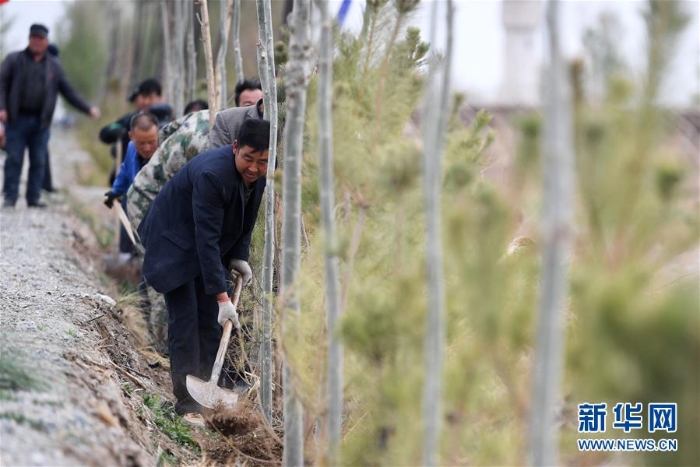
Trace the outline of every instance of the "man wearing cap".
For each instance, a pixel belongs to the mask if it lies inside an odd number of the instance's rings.
[[[50,134],[50,126],[59,91],[72,106],[94,118],[99,118],[100,112],[98,108],[90,105],[76,92],[67,79],[58,59],[47,53],[48,42],[48,28],[40,24],[34,24],[30,27],[29,44],[25,50],[10,53],[0,65],[0,122],[6,123],[6,146],[7,158],[5,163],[3,191],[4,199],[3,207],[13,208],[17,201],[25,148],[29,149],[30,167],[26,195],[28,207],[46,207],[40,202],[41,188],[45,172],[47,146]]]

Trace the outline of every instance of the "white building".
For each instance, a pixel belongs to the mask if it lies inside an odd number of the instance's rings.
[[[500,91],[496,99],[498,103],[502,104],[532,106],[539,104],[539,88],[540,58],[537,53],[536,42],[539,26],[543,19],[543,2],[539,0],[503,0],[502,5],[502,23],[505,34],[505,44],[502,56],[503,62],[503,72],[501,78]]]

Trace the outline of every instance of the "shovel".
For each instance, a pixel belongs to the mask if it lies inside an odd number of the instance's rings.
[[[211,377],[209,381],[205,381],[192,375],[187,375],[186,380],[186,386],[189,393],[193,399],[203,406],[209,408],[213,408],[220,403],[226,408],[232,408],[237,404],[238,394],[232,390],[222,388],[217,385],[228,345],[233,324],[232,320],[227,320],[224,326],[220,344],[212,371]],[[242,284],[242,276],[238,275],[236,279],[236,286],[232,303],[236,310],[240,295]]]

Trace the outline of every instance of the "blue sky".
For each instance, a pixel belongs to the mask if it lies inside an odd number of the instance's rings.
[[[501,26],[501,0],[455,0],[456,6],[455,24],[456,28],[455,46],[456,56],[453,66],[453,84],[455,88],[466,91],[475,102],[490,102],[496,98],[502,78],[503,68],[502,52],[504,45],[504,36]],[[582,32],[595,23],[598,14],[606,10],[616,13],[622,22],[624,33],[620,40],[621,49],[638,73],[644,62],[644,28],[639,12],[645,5],[644,0],[610,0],[606,1],[564,0],[562,7],[562,32],[563,48],[566,55],[572,57],[580,53]],[[664,90],[664,101],[678,105],[689,105],[693,96],[699,94],[700,68],[700,2],[693,0],[685,0],[684,4],[692,19],[682,39]],[[42,22],[53,29],[62,15],[64,2],[60,0],[12,0],[0,8],[2,16],[15,18],[6,46],[7,51],[25,47],[29,26],[34,22]],[[412,23],[422,28],[427,38],[429,11],[434,0],[423,0],[422,5],[412,19]],[[346,27],[357,28],[360,23],[364,0],[353,0],[346,22]],[[339,10],[340,0],[330,0],[335,10]],[[541,29],[537,36],[541,47],[543,34]]]

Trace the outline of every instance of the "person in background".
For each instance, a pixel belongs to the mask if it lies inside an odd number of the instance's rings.
[[[95,118],[99,118],[100,112],[98,107],[89,105],[74,89],[66,77],[60,61],[48,53],[48,28],[41,24],[32,24],[29,31],[29,43],[26,49],[8,54],[0,67],[0,122],[6,123],[6,147],[7,157],[5,161],[3,191],[5,208],[13,208],[17,201],[25,149],[29,148],[29,173],[26,194],[27,203],[30,208],[42,208],[47,206],[40,201],[42,184],[45,174],[46,154],[50,133],[50,127],[59,92],[75,108]]]
[[[126,156],[112,187],[106,194],[104,204],[111,209],[115,200],[121,198],[122,207],[126,210],[126,194],[136,175],[150,160],[158,147],[158,138],[159,122],[156,116],[149,113],[135,114],[130,123],[129,136],[131,140],[128,145]],[[123,225],[121,228],[119,264],[125,264],[131,259],[134,247]]]
[[[146,250],[142,271],[149,285],[164,295],[168,313],[168,342],[173,392],[177,400],[175,410],[177,414],[202,413],[203,407],[191,398],[186,387],[186,376],[190,374],[202,378],[209,378],[217,352],[224,323],[229,319],[240,329],[238,316],[227,292],[227,270],[232,269],[242,277],[243,285],[247,285],[253,277],[248,261],[251,235],[264,191],[268,157],[270,122],[257,119],[249,119],[242,124],[233,144],[211,150],[197,156],[182,167],[157,195],[152,206],[137,229]]]
[[[53,186],[52,179],[50,161],[50,152],[47,146],[46,155],[46,166],[45,173],[42,184],[42,189],[49,193],[53,193],[57,191]],[[60,61],[59,53],[59,49],[56,44],[50,43],[47,48],[48,53]]]
[[[191,113],[203,110],[207,110],[209,108],[207,102],[201,99],[197,99],[190,102],[185,106],[184,113],[183,115],[187,115]]]
[[[234,95],[236,107],[244,107],[253,105],[263,98],[263,94],[260,80],[257,78],[248,78],[241,81],[236,85]]]
[[[160,82],[152,77],[141,82],[134,88],[129,96],[128,101],[135,105],[135,110],[124,115],[111,124],[105,126],[100,130],[99,138],[103,143],[112,145],[111,150],[112,157],[116,159],[116,141],[122,140],[122,160],[125,160],[127,148],[130,140],[128,134],[130,127],[130,123],[133,116],[140,112],[148,112],[155,115],[163,125],[171,120],[172,109],[166,103],[162,102],[162,88]],[[115,169],[113,168],[109,177],[109,183],[113,185],[115,174]]]

